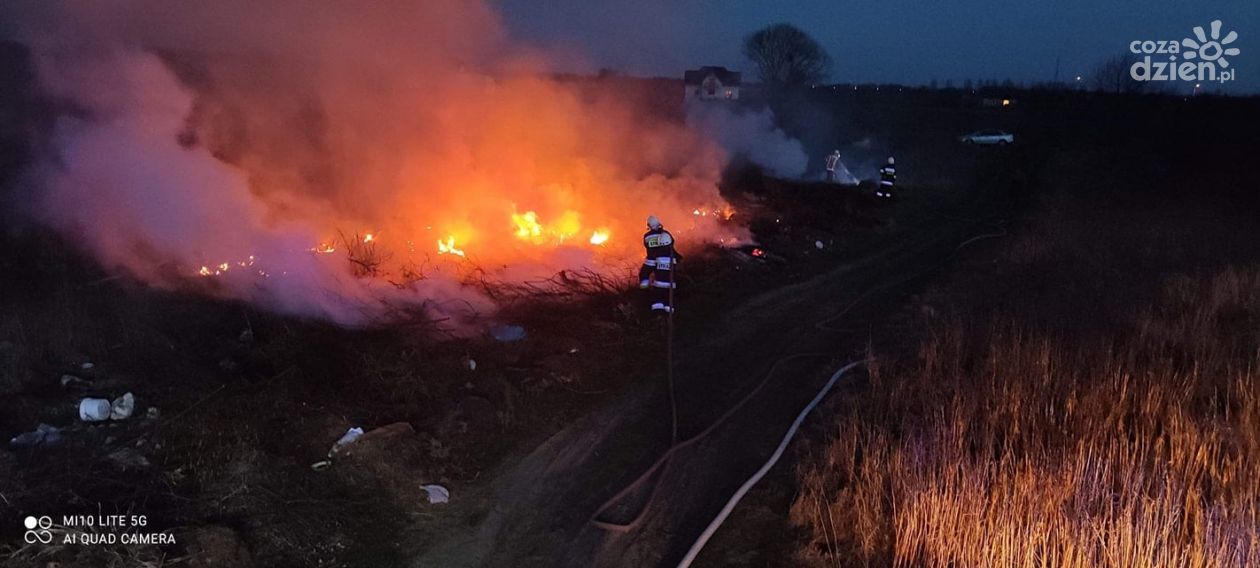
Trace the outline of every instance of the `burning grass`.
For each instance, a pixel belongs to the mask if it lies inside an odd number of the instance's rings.
[[[1090,270],[1079,263],[1064,263],[1047,271],[1041,261],[1073,241],[1063,236],[1049,245],[1026,240],[1011,249],[1042,272],[1044,297],[1036,298],[1068,323],[1018,316],[998,293],[982,302],[990,308],[934,320],[913,361],[881,356],[872,370],[869,395],[842,407],[825,448],[800,471],[801,491],[791,511],[795,522],[808,526],[809,544],[799,555],[812,565],[911,566],[1213,567],[1260,565],[1260,304],[1260,266],[1220,267],[1152,278],[1096,253],[1098,263],[1112,272],[1095,283],[1114,288],[1091,296],[1100,305],[1124,305],[1117,297],[1132,296],[1127,309],[1113,314],[1077,302],[1075,311],[1052,299],[1082,293],[1072,285]]]

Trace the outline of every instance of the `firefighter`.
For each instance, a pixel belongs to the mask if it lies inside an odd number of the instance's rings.
[[[837,148],[832,154],[828,155],[825,161],[826,173],[826,182],[834,182],[836,179],[836,169],[840,160],[840,152]]]
[[[895,162],[894,157],[888,157],[886,165],[879,170],[880,177],[879,184],[875,194],[878,198],[894,198],[894,187],[896,179]]]
[[[672,312],[671,291],[677,287],[673,277],[674,267],[683,257],[674,249],[674,240],[671,233],[665,230],[657,217],[653,215],[647,218],[648,231],[644,235],[645,259],[640,271],[640,289],[651,289],[651,311],[668,314]]]

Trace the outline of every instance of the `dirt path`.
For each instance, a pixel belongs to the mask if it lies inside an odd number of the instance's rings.
[[[647,489],[627,498],[605,516],[618,523],[631,519],[646,501],[648,508],[639,528],[624,534],[607,532],[588,523],[589,516],[604,502],[654,463],[670,447],[670,408],[665,376],[643,377],[640,389],[551,437],[502,476],[490,511],[472,532],[451,535],[416,559],[415,566],[667,566],[676,563],[729,496],[767,458],[798,411],[816,392],[832,369],[861,355],[870,329],[899,307],[908,294],[922,287],[959,243],[986,229],[971,223],[925,214],[916,228],[907,229],[862,261],[762,295],[713,322],[690,322],[681,314],[677,323],[675,348],[679,439],[686,439],[703,430],[753,388],[781,357],[810,352],[819,356],[796,359],[780,367],[754,399],[704,440],[678,453],[668,469],[654,481],[661,485],[654,496]],[[844,317],[821,329],[814,324],[853,305]]]

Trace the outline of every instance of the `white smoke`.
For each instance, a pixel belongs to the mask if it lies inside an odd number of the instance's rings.
[[[687,105],[687,123],[693,128],[698,130],[717,142],[733,157],[742,158],[761,167],[769,174],[784,178],[799,178],[805,174],[809,160],[802,143],[788,135],[776,126],[774,114],[769,108],[763,108],[755,111],[733,108],[724,103],[693,102]]]

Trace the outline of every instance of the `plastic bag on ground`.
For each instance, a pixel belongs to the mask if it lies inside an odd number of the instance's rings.
[[[113,420],[123,420],[129,418],[135,410],[135,400],[134,396],[130,391],[123,395],[113,400],[111,404],[111,408],[109,417]]]
[[[428,494],[429,503],[435,504],[448,503],[450,496],[449,490],[443,486],[434,484],[423,485],[422,487]]]
[[[342,448],[354,442],[365,433],[361,427],[352,427],[336,441],[328,454],[330,458],[335,454],[340,452]]]
[[[40,423],[34,431],[23,433],[11,439],[10,444],[14,447],[35,447],[43,445],[53,445],[59,442],[61,438],[61,432],[59,428],[44,423]]]

